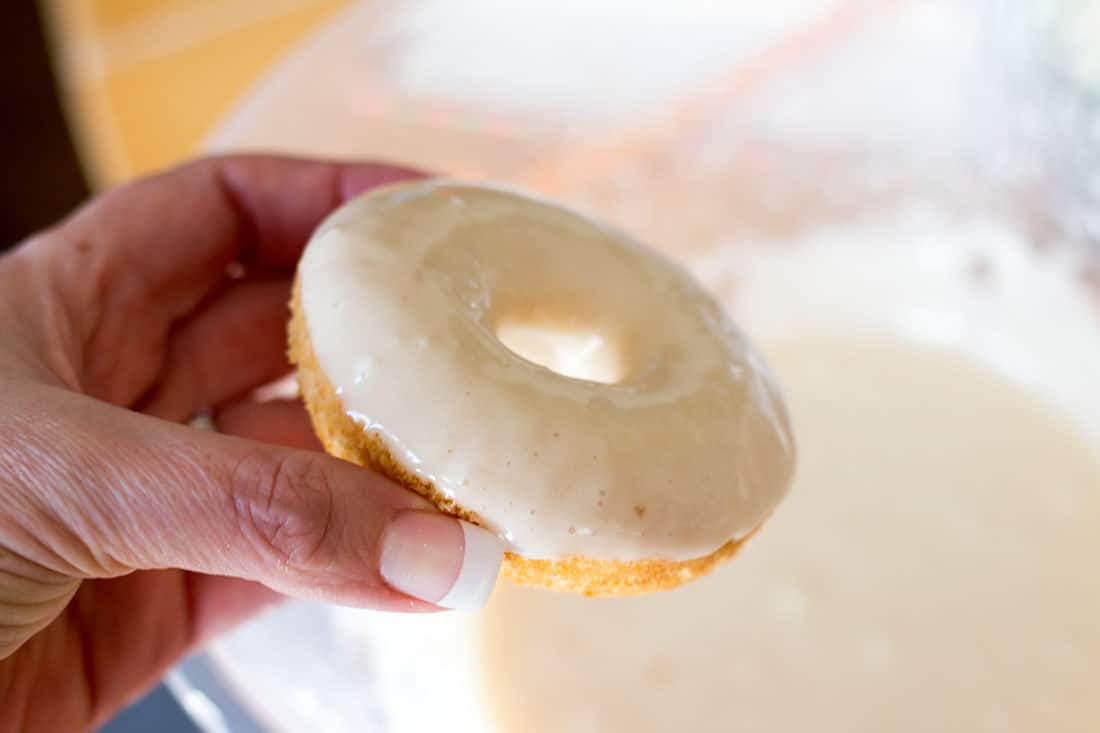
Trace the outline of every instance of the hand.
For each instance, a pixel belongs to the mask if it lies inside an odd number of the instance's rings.
[[[286,595],[403,612],[428,610],[471,573],[494,577],[501,557],[466,558],[463,525],[431,510],[425,501],[375,474],[320,453],[303,408],[296,401],[254,401],[253,389],[286,374],[285,329],[290,281],[299,253],[315,225],[343,200],[371,186],[414,176],[411,172],[379,165],[339,165],[265,157],[210,159],[107,193],[55,228],[33,238],[0,263],[0,731],[69,731],[96,726],[158,679],[165,669],[198,644]],[[179,424],[205,409],[213,409],[221,435]]]

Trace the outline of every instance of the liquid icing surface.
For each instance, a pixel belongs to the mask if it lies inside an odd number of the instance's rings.
[[[508,540],[513,551],[531,558],[559,558],[572,555],[611,560],[654,558],[679,560],[702,556],[758,527],[783,496],[792,470],[793,446],[777,389],[766,367],[713,300],[686,272],[620,234],[566,210],[502,190],[434,182],[388,187],[352,202],[333,215],[314,235],[299,266],[302,303],[315,355],[350,415],[379,436],[404,466],[471,511]],[[592,371],[592,381],[564,376],[518,355],[500,341],[504,333],[517,351],[531,355],[562,342],[531,335],[555,331],[584,333],[597,341],[603,371]]]

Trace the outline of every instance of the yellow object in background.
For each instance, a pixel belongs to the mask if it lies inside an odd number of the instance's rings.
[[[91,184],[98,189],[167,166],[194,155],[205,135],[244,91],[293,45],[350,0],[41,0],[41,9],[49,27],[56,68],[71,129]]]

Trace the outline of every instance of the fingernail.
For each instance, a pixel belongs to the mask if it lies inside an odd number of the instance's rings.
[[[443,607],[460,610],[474,610],[485,605],[495,584],[504,553],[504,543],[492,533],[473,524],[437,512],[405,511],[397,515],[384,532],[381,546],[380,571],[387,584],[398,591]]]

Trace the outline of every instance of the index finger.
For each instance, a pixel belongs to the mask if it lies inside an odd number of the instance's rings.
[[[293,268],[312,230],[337,206],[365,190],[382,184],[423,176],[416,171],[386,164],[323,162],[275,156],[247,155],[204,159],[110,191],[82,208],[46,239],[59,250],[56,263],[69,290],[66,297],[81,292],[89,296],[121,297],[174,318],[191,309],[219,279],[232,261],[285,271]],[[93,303],[97,312],[107,304]]]
[[[345,163],[314,161],[274,156],[238,156],[208,159],[194,164],[195,175],[211,177],[213,183],[205,188],[211,196],[210,204],[219,210],[214,215],[228,215],[236,229],[236,249],[238,258],[244,261],[256,261],[271,268],[288,269],[295,264],[307,239],[324,217],[341,204],[366,190],[389,183],[423,177],[423,173],[402,167],[376,163]],[[190,171],[185,167],[178,172],[186,176]]]

